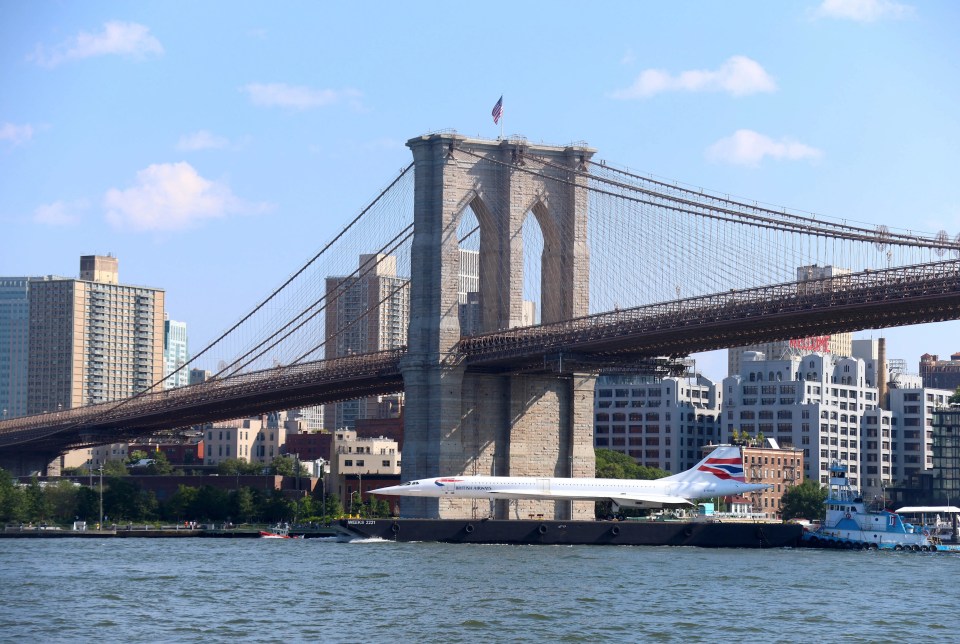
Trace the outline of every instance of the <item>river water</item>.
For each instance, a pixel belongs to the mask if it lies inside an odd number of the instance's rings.
[[[0,539],[0,641],[217,642],[250,641],[319,642],[623,642],[643,641],[848,642],[960,641],[960,611],[955,591],[960,572],[960,554],[794,550],[717,550],[677,547],[579,546],[508,546],[373,542],[341,543],[326,540],[132,539]]]

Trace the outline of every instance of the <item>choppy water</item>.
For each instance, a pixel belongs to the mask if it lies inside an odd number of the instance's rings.
[[[20,642],[113,641],[138,642],[179,641],[228,642],[240,640],[300,642],[471,642],[733,641],[834,642],[957,641],[960,637],[960,609],[954,597],[960,557],[945,554],[792,550],[735,550],[602,546],[489,546],[371,542],[347,544],[321,540],[121,539],[60,539],[56,540],[0,540],[0,641]]]

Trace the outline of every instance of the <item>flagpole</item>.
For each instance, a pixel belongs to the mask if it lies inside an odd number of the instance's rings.
[[[504,120],[502,116],[502,112],[501,111],[500,127],[501,131],[500,135],[500,139],[503,140],[504,138]]]

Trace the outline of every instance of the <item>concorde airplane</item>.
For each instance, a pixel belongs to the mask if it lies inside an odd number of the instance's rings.
[[[581,478],[555,478],[476,476],[453,476],[414,480],[395,486],[371,490],[371,494],[404,496],[503,499],[588,500],[613,502],[615,510],[619,507],[638,508],[659,508],[670,505],[694,505],[697,499],[738,495],[765,489],[770,485],[746,483],[740,447],[735,446],[720,446],[691,469],[668,477],[652,480]]]

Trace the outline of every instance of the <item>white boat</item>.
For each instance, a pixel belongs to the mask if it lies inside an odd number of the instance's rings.
[[[830,482],[828,496],[826,500],[826,518],[816,530],[804,532],[803,539],[806,545],[817,547],[830,547],[850,549],[877,549],[923,551],[948,550],[954,549],[943,545],[923,527],[904,522],[899,514],[885,510],[869,510],[860,494],[852,489],[849,483],[846,466],[835,462],[830,469]]]
[[[909,518],[914,517],[911,521],[923,526],[931,535],[943,542],[951,542],[956,540],[958,523],[960,523],[960,507],[952,506],[905,506],[896,510],[897,514],[903,515]]]

